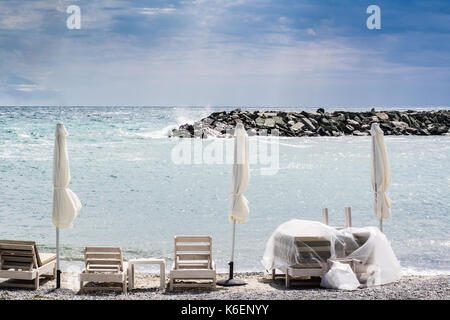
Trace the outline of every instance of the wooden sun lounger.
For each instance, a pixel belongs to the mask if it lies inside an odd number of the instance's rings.
[[[290,281],[296,278],[301,279],[308,279],[312,277],[322,277],[330,268],[333,261],[337,261],[349,264],[359,280],[363,276],[367,268],[360,260],[351,258],[331,258],[331,244],[328,239],[320,237],[295,237],[294,239],[297,250],[297,256],[291,260],[301,261],[299,263],[288,266],[279,267],[272,269],[272,279],[274,279],[280,274],[276,274],[276,269],[281,271],[283,276],[285,277],[285,287],[290,288]],[[282,253],[286,250],[283,238],[275,238],[275,256],[278,252]],[[360,238],[356,238],[359,245],[362,245],[367,239]],[[343,250],[345,248],[340,246],[339,250]],[[334,250],[338,250],[336,246]]]
[[[85,268],[80,275],[80,292],[91,290],[116,290],[120,289],[127,295],[127,271],[124,269],[122,251],[120,247],[85,247],[84,252],[85,264]],[[112,286],[102,286],[104,287],[96,286],[84,286],[84,282],[105,283],[121,283],[122,287]]]
[[[36,243],[31,241],[0,240],[0,278],[4,278],[14,280],[21,280],[20,282],[14,281],[7,281],[2,283],[2,285],[13,287],[28,288],[32,288],[36,290],[39,288],[39,278],[42,276],[46,276],[53,279],[56,275],[56,255],[49,253],[39,253]]]
[[[169,290],[172,291],[174,287],[206,287],[214,290],[216,287],[216,271],[215,264],[212,258],[212,238],[209,236],[175,236],[175,247],[174,264],[170,274]],[[184,283],[182,282],[177,282],[177,280],[190,280],[195,282]]]
[[[279,274],[276,274],[276,269],[281,271],[285,278],[285,284],[286,288],[290,288],[290,281],[296,278],[307,279],[311,277],[321,277],[327,272],[326,261],[330,258],[331,254],[330,242],[328,239],[319,237],[295,237],[295,243],[297,247],[297,253],[301,256],[296,258],[302,260],[302,263],[293,265],[288,267],[279,267],[272,269],[272,280]],[[275,239],[275,255],[278,250],[286,250],[282,247],[285,245],[281,239]],[[319,262],[325,260],[325,264]]]

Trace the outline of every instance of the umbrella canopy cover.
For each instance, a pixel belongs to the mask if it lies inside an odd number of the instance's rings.
[[[379,219],[383,219],[391,217],[391,200],[386,193],[388,187],[390,182],[390,171],[386,146],[385,145],[383,132],[377,123],[373,123],[371,127],[372,142],[371,165],[371,181],[373,189],[375,193],[374,200],[374,213]]]
[[[56,128],[55,137],[53,172],[53,182],[54,186],[53,201],[53,208],[52,213],[54,226],[58,228],[64,228],[68,229],[72,228],[72,223],[78,214],[82,207],[80,200],[78,198],[68,187],[71,178],[67,148],[66,143],[66,138],[68,135],[63,123],[59,123]]]
[[[236,127],[235,134],[234,157],[234,161],[232,175],[231,205],[229,215],[229,219],[232,223],[234,221],[237,223],[245,223],[249,213],[248,201],[243,194],[248,187],[250,175],[249,172],[248,149],[248,136],[242,124],[238,123]]]

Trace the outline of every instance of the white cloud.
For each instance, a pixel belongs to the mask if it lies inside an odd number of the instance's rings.
[[[138,11],[140,14],[147,15],[153,15],[170,14],[175,12],[176,10],[176,9],[172,7],[168,7],[166,8],[139,8]]]
[[[80,6],[81,10],[82,23],[83,29],[100,29],[104,30],[112,25],[114,15],[119,12],[123,13],[129,11],[129,3],[124,0],[101,0],[80,2],[76,0],[35,0],[31,1],[0,1],[0,29],[9,30],[38,30],[43,26],[49,23],[49,20],[59,16],[66,18],[68,17],[66,10],[69,5],[76,4]],[[55,23],[60,23],[60,19],[55,19]]]
[[[307,34],[312,36],[316,36],[316,32],[311,28],[308,28],[307,30]]]
[[[41,90],[37,85],[33,84],[18,84],[14,86],[15,88],[15,90],[25,92],[30,92],[38,90]]]
[[[44,18],[40,11],[40,6],[35,7],[28,2],[19,3],[16,5],[12,5],[9,1],[0,2],[0,29],[9,30],[20,30],[35,29],[40,27],[44,21]],[[41,2],[36,2],[36,5],[41,4]]]
[[[288,18],[284,16],[283,16],[278,19],[280,30],[284,32],[290,32],[291,30],[291,28],[287,26],[292,22],[291,19]]]

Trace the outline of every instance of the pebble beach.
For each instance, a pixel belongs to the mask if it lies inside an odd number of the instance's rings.
[[[450,275],[417,276],[413,275],[404,276],[395,283],[367,288],[360,288],[353,291],[333,290],[320,288],[319,281],[314,279],[294,282],[290,289],[285,289],[283,279],[272,280],[270,275],[262,273],[241,273],[236,276],[246,281],[248,285],[235,287],[218,287],[214,292],[204,289],[177,289],[172,292],[159,289],[159,278],[156,274],[144,273],[136,273],[135,288],[126,295],[118,291],[79,293],[77,273],[62,273],[62,289],[55,289],[55,280],[41,280],[41,286],[37,291],[8,288],[0,288],[0,300],[37,300],[41,299],[58,300],[412,300],[450,300]],[[217,279],[225,279],[227,274],[219,274]]]

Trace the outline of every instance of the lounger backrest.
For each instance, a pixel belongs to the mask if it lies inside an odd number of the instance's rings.
[[[330,241],[326,238],[320,237],[295,237],[295,241],[298,255],[303,258],[308,259],[312,259],[314,260],[319,259],[325,263],[331,256],[331,245]]]
[[[3,240],[0,240],[0,261],[2,270],[14,269],[29,270],[43,266],[40,260],[36,243],[33,241],[4,240]]]
[[[197,268],[212,269],[212,236],[175,236],[175,254],[174,258],[175,264],[175,269],[182,268]]]
[[[85,265],[88,272],[120,272],[124,270],[123,265],[123,259],[122,252],[121,248],[117,247],[85,247],[84,250]]]

